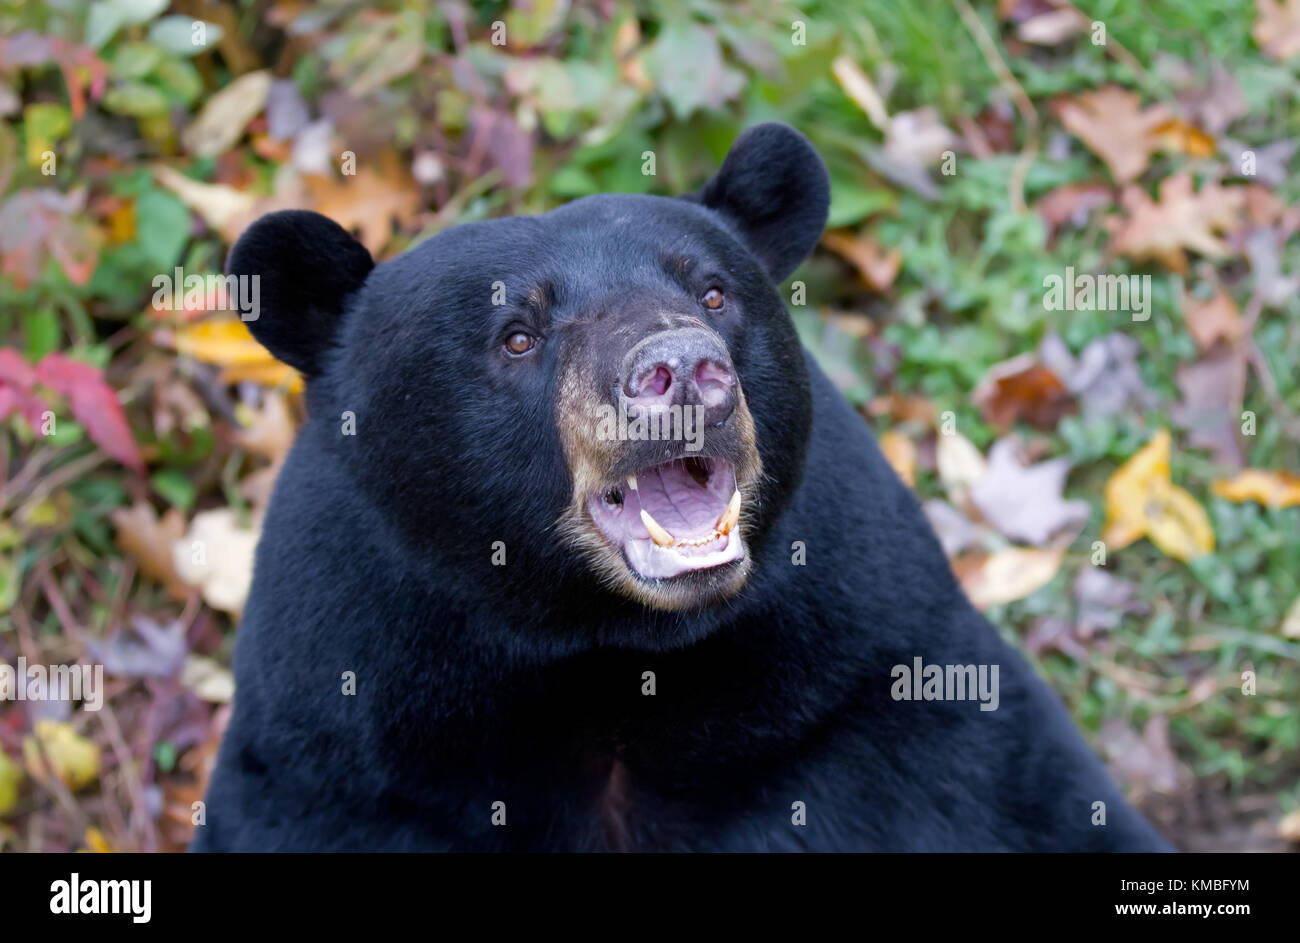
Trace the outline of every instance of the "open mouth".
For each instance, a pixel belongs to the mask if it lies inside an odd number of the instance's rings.
[[[689,457],[642,469],[617,486],[588,498],[588,509],[598,530],[614,548],[621,550],[631,572],[647,580],[665,580],[691,572],[711,569],[743,559],[746,551],[737,526],[742,502],[733,464],[721,458]]]

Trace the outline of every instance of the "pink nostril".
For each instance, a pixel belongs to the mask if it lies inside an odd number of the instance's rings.
[[[653,372],[643,383],[639,395],[647,395],[662,396],[670,387],[672,383],[672,374],[665,366],[657,366]]]

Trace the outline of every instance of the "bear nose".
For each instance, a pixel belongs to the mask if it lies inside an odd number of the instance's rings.
[[[730,357],[722,340],[710,331],[696,328],[662,331],[643,339],[625,356],[622,375],[623,393],[631,407],[679,406],[704,407],[704,423],[714,426],[722,424],[735,410],[737,381]]]

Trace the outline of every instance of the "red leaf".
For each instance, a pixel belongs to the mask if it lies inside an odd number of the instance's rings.
[[[73,417],[86,428],[92,440],[107,454],[136,471],[143,471],[143,462],[137,446],[132,436],[123,410],[116,393],[104,380],[100,370],[88,364],[68,358],[57,352],[51,352],[36,367],[38,382],[68,398]]]

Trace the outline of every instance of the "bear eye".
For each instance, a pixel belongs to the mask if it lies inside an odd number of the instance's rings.
[[[711,311],[719,311],[723,309],[725,304],[725,298],[721,290],[716,287],[711,288],[701,297],[700,302],[704,307]]]
[[[536,338],[522,331],[518,331],[510,335],[505,341],[503,346],[509,355],[518,357],[528,353],[536,346]]]

